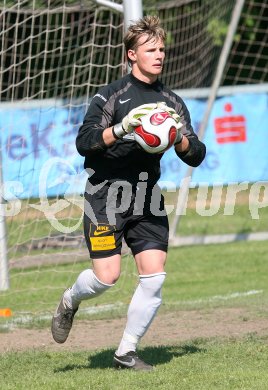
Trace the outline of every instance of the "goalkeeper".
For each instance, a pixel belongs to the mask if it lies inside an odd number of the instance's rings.
[[[85,157],[84,165],[89,174],[85,195],[84,228],[85,237],[93,267],[83,271],[72,286],[65,291],[53,317],[51,328],[54,340],[59,343],[64,343],[70,332],[75,314],[83,300],[94,298],[113,287],[120,275],[122,240],[124,239],[131,250],[136,263],[139,280],[128,309],[126,325],[121,340],[115,353],[113,362],[115,367],[139,370],[152,370],[152,365],[140,359],[137,353],[138,343],[149,327],[161,304],[161,291],[166,275],[164,268],[167,256],[169,229],[163,198],[156,184],[160,176],[160,160],[163,155],[146,153],[135,141],[132,132],[133,128],[139,124],[139,117],[154,108],[159,107],[169,112],[177,122],[178,133],[174,146],[177,157],[190,166],[198,166],[203,161],[206,151],[205,146],[193,131],[188,110],[182,99],[160,82],[159,77],[164,66],[166,32],[162,29],[157,16],[146,16],[129,27],[124,39],[127,59],[132,71],[120,79],[100,89],[97,94],[93,97],[77,136],[76,144],[78,152]],[[155,202],[160,203],[160,209],[155,212]],[[158,189],[158,197],[154,197]]]

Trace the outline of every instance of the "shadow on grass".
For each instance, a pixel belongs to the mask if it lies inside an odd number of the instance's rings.
[[[190,354],[205,352],[206,350],[197,346],[193,344],[187,344],[179,346],[166,346],[146,347],[139,351],[139,355],[144,361],[148,362],[154,366],[160,365],[168,362],[175,358]],[[88,364],[82,365],[68,365],[64,367],[56,369],[54,372],[65,372],[80,369],[107,369],[113,367],[113,358],[115,350],[113,349],[107,349],[94,353],[88,357]]]

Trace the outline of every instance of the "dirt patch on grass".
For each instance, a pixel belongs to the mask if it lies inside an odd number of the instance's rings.
[[[141,343],[141,347],[145,346],[170,345],[199,338],[226,337],[232,337],[237,338],[242,337],[248,334],[268,335],[268,318],[257,317],[243,308],[216,308],[218,309],[202,310],[180,311],[158,314],[146,335],[144,337]],[[113,319],[111,320],[76,320],[74,324],[68,339],[65,344],[61,345],[54,342],[49,329],[15,329],[7,333],[0,333],[0,353],[11,351],[21,351],[37,349],[56,351],[71,350],[93,350],[112,347],[116,348],[121,338],[125,323],[125,319]]]

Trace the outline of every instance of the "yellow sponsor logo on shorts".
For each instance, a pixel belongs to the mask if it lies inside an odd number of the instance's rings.
[[[93,224],[90,224],[90,236],[105,236],[105,235],[110,233],[110,236],[115,230],[115,226],[110,225],[102,223],[101,223],[97,225],[97,226]]]
[[[109,235],[111,236],[90,237],[91,246],[93,251],[98,251],[114,249],[116,248],[115,243],[115,239],[114,235]]]
[[[105,234],[110,232],[111,230],[109,228],[105,227],[100,227],[102,228],[97,228],[97,230],[95,230],[93,234],[94,234],[94,236],[104,235]]]

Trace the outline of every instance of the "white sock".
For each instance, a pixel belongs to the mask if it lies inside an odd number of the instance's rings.
[[[82,300],[90,299],[95,297],[101,294],[109,288],[115,284],[107,284],[102,282],[97,278],[92,269],[88,269],[81,272],[73,286],[65,292],[64,297],[66,306],[73,309],[77,309]]]
[[[133,296],[128,310],[126,327],[122,339],[116,352],[117,355],[123,355],[130,351],[136,351],[137,345],[141,337],[145,334],[154,318],[162,302],[161,289],[167,273],[163,272],[149,275],[140,275],[140,282]]]

